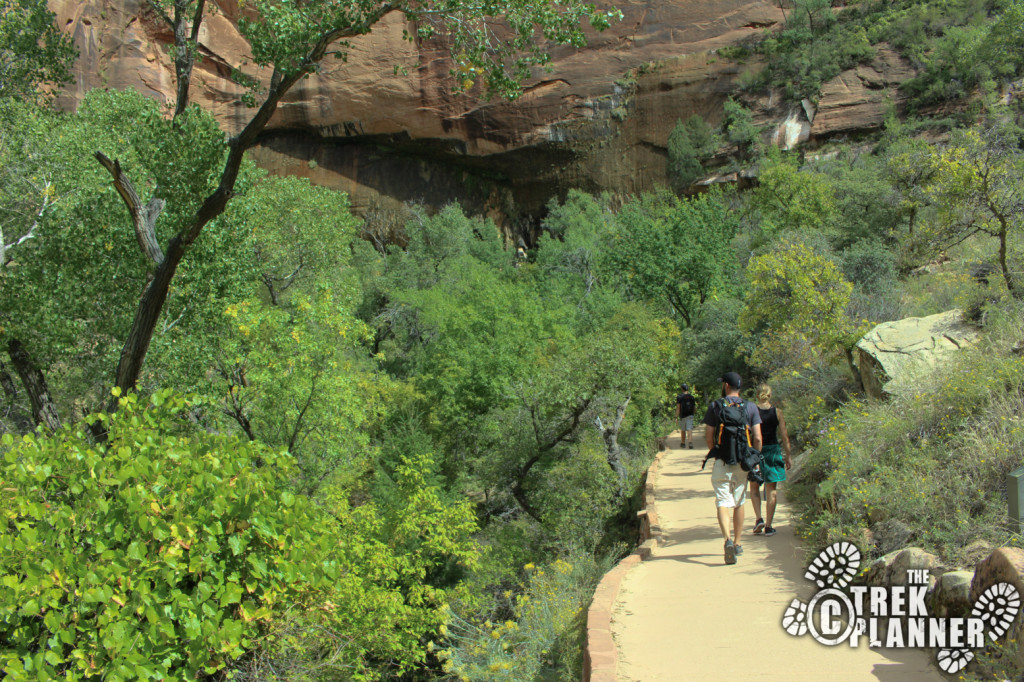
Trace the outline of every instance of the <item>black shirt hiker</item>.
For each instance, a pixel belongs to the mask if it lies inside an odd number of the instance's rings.
[[[692,436],[693,420],[696,404],[694,397],[688,391],[688,386],[684,384],[681,388],[682,392],[676,396],[676,415],[679,423],[680,437],[680,447],[685,447],[688,442],[690,449],[694,449]]]

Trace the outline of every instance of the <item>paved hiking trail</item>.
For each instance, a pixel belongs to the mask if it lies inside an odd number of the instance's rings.
[[[612,631],[618,652],[618,682],[675,682],[689,680],[830,680],[939,681],[946,678],[934,664],[934,655],[922,650],[870,650],[864,645],[854,650],[847,644],[827,648],[806,635],[797,638],[786,634],[780,623],[785,610],[795,596],[807,601],[817,588],[803,577],[806,560],[795,536],[789,509],[781,503],[774,521],[778,533],[770,538],[752,534],[753,512],[748,498],[742,543],[744,553],[733,566],[723,564],[723,540],[715,517],[714,498],[710,481],[711,462],[700,472],[706,448],[679,450],[678,431],[668,438],[673,448],[663,454],[656,489],[656,508],[664,535],[652,557],[630,569],[623,580],[612,614]],[[702,428],[695,443],[704,443]]]

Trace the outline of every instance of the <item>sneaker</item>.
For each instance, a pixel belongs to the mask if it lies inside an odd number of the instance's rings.
[[[692,442],[689,445],[689,449],[694,449],[694,446]]]
[[[765,527],[765,523],[764,523],[763,519],[759,518],[756,521],[753,531],[754,534],[760,534],[764,531]]]
[[[742,555],[743,553],[743,547],[740,545],[734,545],[735,553],[737,557]]]
[[[765,527],[764,532],[764,536],[771,536],[775,535],[777,531],[772,527]]]
[[[724,550],[725,564],[734,564],[737,562],[736,555],[736,548],[731,539],[725,541]]]

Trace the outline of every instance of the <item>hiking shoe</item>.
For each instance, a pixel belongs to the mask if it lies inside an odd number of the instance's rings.
[[[753,534],[761,534],[765,528],[765,524],[762,518],[758,518],[754,526]]]
[[[742,555],[743,553],[743,549],[742,545],[734,545],[735,553],[737,557]]]
[[[724,555],[725,563],[731,565],[737,562],[736,556],[737,552],[732,540],[725,540],[724,551]]]
[[[694,449],[694,446],[692,442],[689,445],[689,449]]]
[[[772,527],[765,527],[764,532],[764,536],[771,536],[775,535],[777,531]]]

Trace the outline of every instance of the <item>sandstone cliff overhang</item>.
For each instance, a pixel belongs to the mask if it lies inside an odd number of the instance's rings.
[[[281,104],[250,156],[272,174],[306,177],[314,183],[347,192],[357,215],[403,215],[406,202],[439,208],[453,201],[533,240],[549,202],[573,189],[633,196],[668,184],[667,140],[677,122],[698,115],[714,128],[722,122],[724,102],[765,65],[755,57],[741,62],[723,57],[719,49],[753,40],[783,25],[787,16],[775,0],[654,0],[642,3],[618,3],[625,17],[603,33],[589,32],[587,47],[552,47],[552,72],[538,67],[518,101],[482,100],[480,91],[453,93],[449,71],[454,67],[443,40],[403,40],[416,29],[399,11],[389,14],[368,34],[351,40],[347,60],[327,60],[320,71],[297,85]],[[57,100],[64,109],[74,109],[90,88],[133,88],[166,104],[174,101],[175,85],[170,32],[145,0],[49,0],[49,5],[79,51],[73,79]],[[888,45],[878,44],[873,59],[826,82],[816,102],[789,103],[779,91],[741,97],[774,142],[786,147],[880,127],[889,103],[901,104],[899,85],[915,75],[915,66]],[[266,84],[270,74],[253,66],[249,48],[237,25],[247,8],[236,0],[213,0],[199,36],[199,58],[193,74],[191,99],[212,113],[226,132],[237,133],[252,114],[233,75],[237,70]],[[731,179],[733,149],[724,147],[719,153],[721,181],[745,183],[742,175]]]
[[[977,329],[963,321],[962,311],[956,309],[925,317],[915,317],[879,324],[861,339],[856,345],[859,371],[867,394],[879,398],[887,394],[901,395],[915,390],[914,378],[919,372],[935,366],[950,354],[975,343],[979,337]]]

